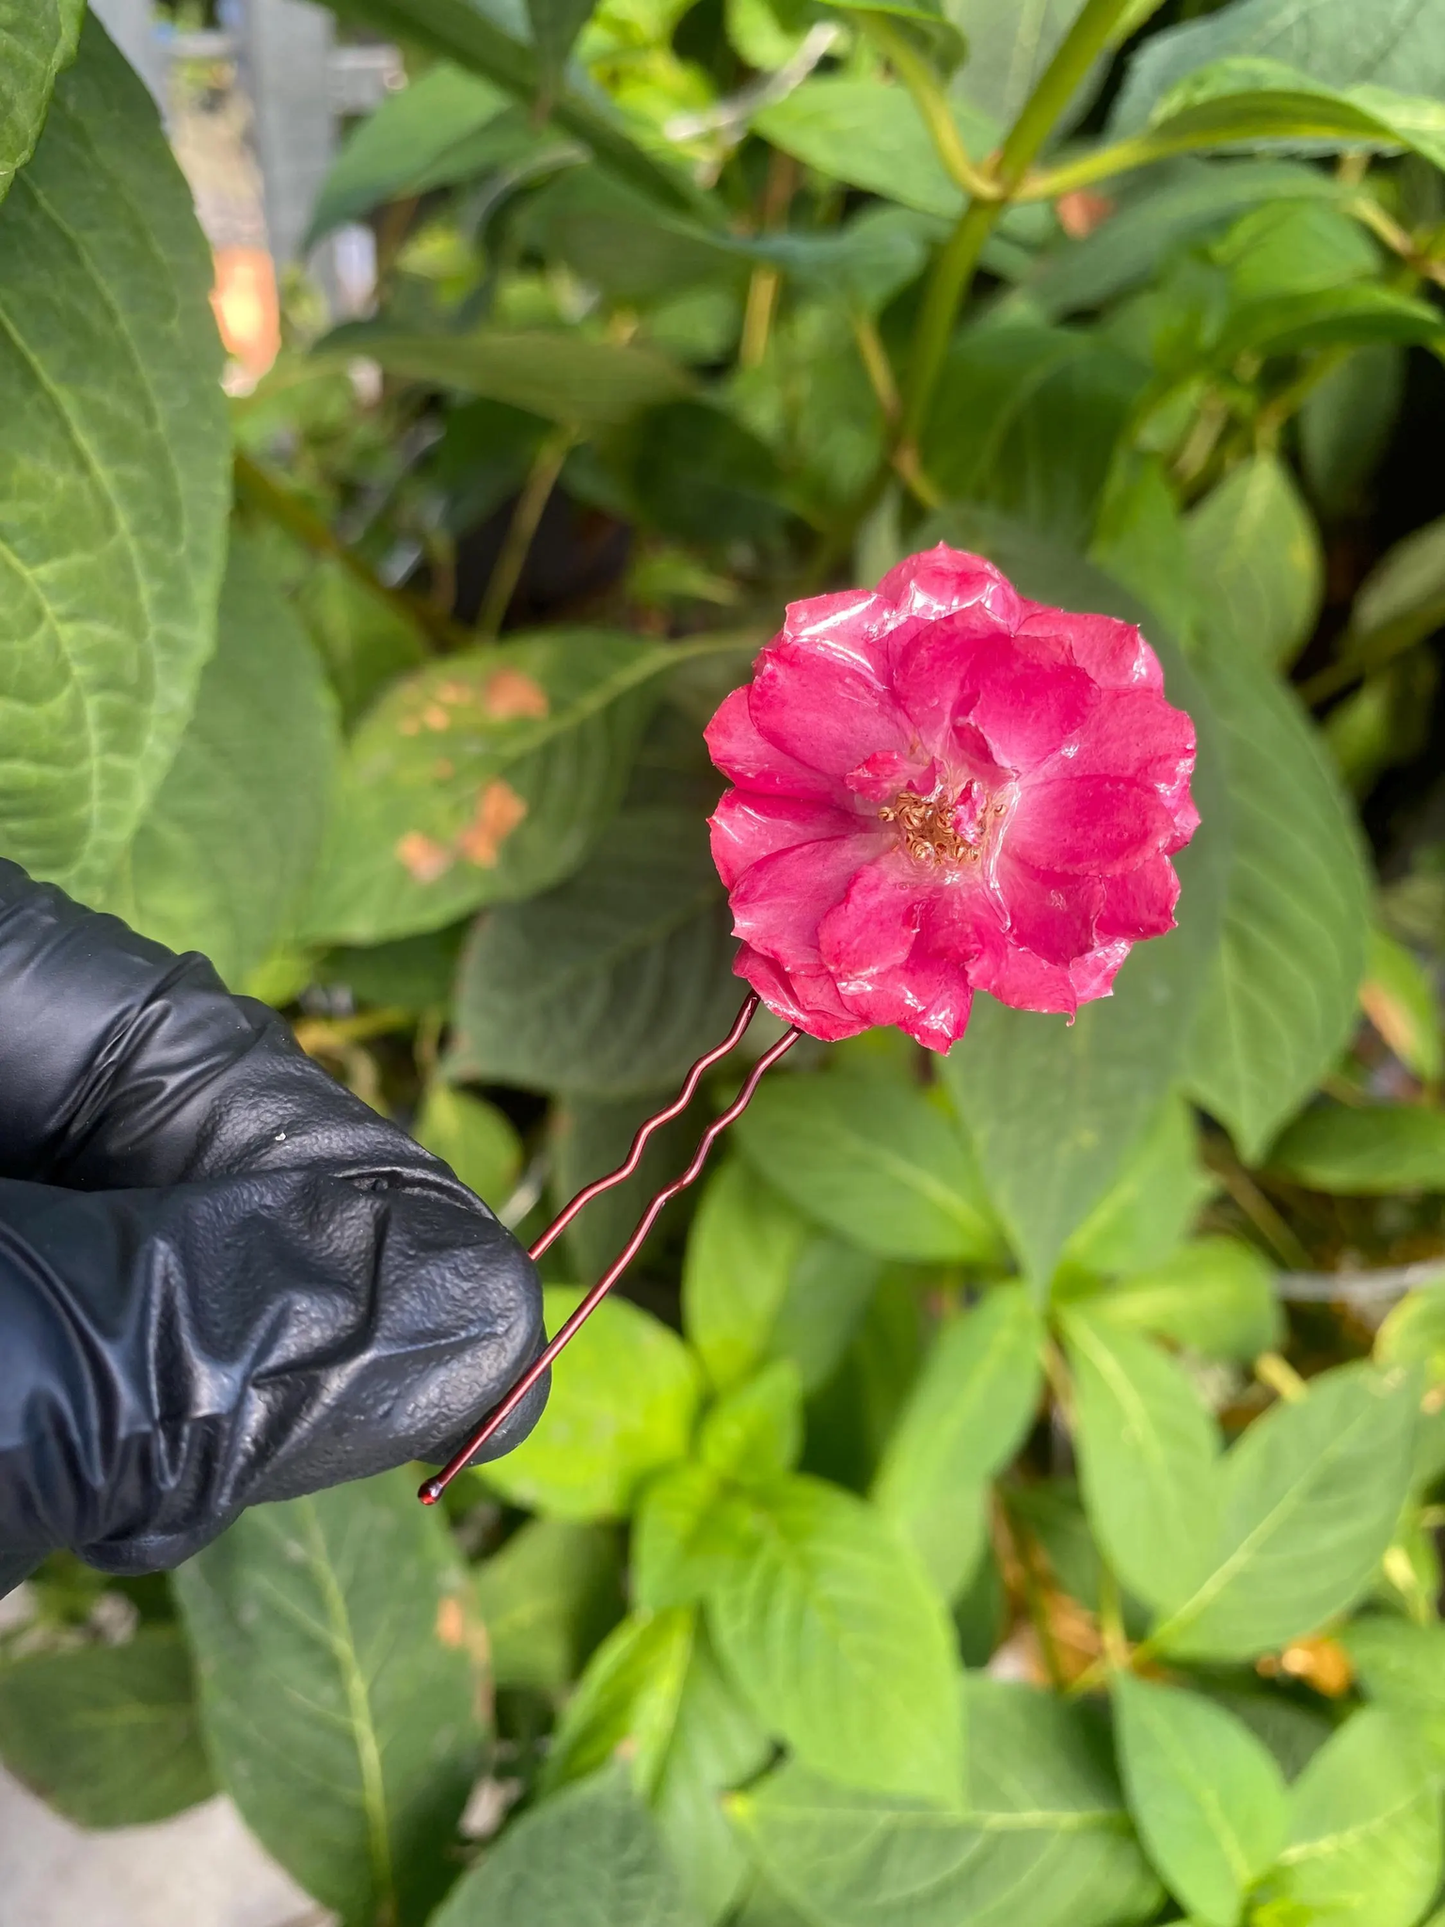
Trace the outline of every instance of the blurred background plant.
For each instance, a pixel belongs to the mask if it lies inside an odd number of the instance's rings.
[[[568,1354],[534,1440],[423,1514],[407,1473],[252,1514],[174,1578],[118,1583],[56,1558],[30,1584],[0,1666],[0,1758],[65,1813],[98,1828],[161,1817],[224,1787],[272,1855],[349,1926],[1069,1927],[1186,1919],[1216,1927],[1411,1927],[1439,1903],[1445,1688],[1439,1543],[1445,1470],[1445,1111],[1441,1111],[1445,869],[1439,638],[1445,619],[1445,369],[1445,0],[1084,1],[335,0],[342,34],[390,79],[321,184],[304,243],[360,232],[366,312],[338,325],[337,277],[270,276],[241,191],[217,298],[233,353],[223,413],[206,249],[150,100],[76,0],[0,7],[0,849],[286,1009],[304,1049],[447,1160],[525,1239],[625,1145],[741,1001],[702,822],[718,790],[699,731],[794,596],[865,580],[939,538],[987,553],[1036,598],[1139,619],[1199,728],[1201,830],[1182,860],[1181,921],[1070,1027],[980,1001],[967,1039],[938,1067],[891,1033],[798,1050],[767,1084],[697,1202],[666,1215],[625,1286]],[[554,1328],[732,1089],[721,1075],[628,1187],[588,1211],[544,1265]],[[171,128],[207,211],[184,117],[232,84],[221,42],[175,69]],[[190,6],[173,23],[195,38],[225,24]]]

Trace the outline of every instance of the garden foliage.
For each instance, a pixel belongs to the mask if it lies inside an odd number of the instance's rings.
[[[794,597],[865,580],[939,538],[988,554],[1033,598],[1141,621],[1199,735],[1199,832],[1180,858],[1180,921],[1072,1024],[978,1000],[967,1036],[936,1070],[894,1032],[795,1050],[733,1133],[693,1208],[678,1207],[563,1362],[535,1436],[423,1513],[408,1471],[251,1513],[170,1581],[109,1582],[53,1559],[0,1663],[0,1757],[63,1812],[92,1827],[154,1819],[226,1789],[266,1848],[346,1927],[1236,1927],[1415,1927],[1441,1902],[1445,1668],[1436,1531],[1445,1454],[1445,1290],[1399,1268],[1445,1252],[1445,1125],[1437,977],[1444,948],[1435,639],[1445,613],[1445,503],[1433,475],[1445,258],[1445,0],[1049,0],[526,0],[332,0],[342,22],[401,42],[412,82],[351,135],[316,205],[314,233],[370,220],[381,260],[377,313],[322,336],[298,287],[277,369],[226,403],[203,241],[150,99],[78,0],[0,2],[0,850],[289,1011],[302,1044],[449,1162],[527,1238],[626,1142],[738,1008],[729,923],[703,826],[718,791],[700,729]],[[732,1088],[721,1074],[630,1185],[590,1211],[544,1264],[554,1330]]]

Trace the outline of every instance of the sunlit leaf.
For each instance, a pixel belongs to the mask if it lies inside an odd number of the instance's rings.
[[[0,8],[0,199],[4,198],[16,171],[29,159],[42,126],[57,73],[73,58],[84,11],[84,0],[7,0]]]

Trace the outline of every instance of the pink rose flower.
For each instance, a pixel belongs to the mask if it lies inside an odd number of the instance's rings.
[[[1106,995],[1132,943],[1172,929],[1179,883],[1168,857],[1187,842],[1199,820],[1188,793],[1196,743],[1191,718],[1164,700],[1159,660],[1135,627],[1106,616],[1068,613],[1026,600],[984,559],[940,545],[893,568],[877,588],[821,596],[790,605],[782,633],[760,653],[752,682],[727,696],[705,733],[714,762],[732,780],[711,820],[712,847],[742,945],[735,968],[781,1018],[827,1041],[891,1023],[940,1052],[964,1034],[975,989],[1017,1008],[1073,1014],[1079,1004]]]

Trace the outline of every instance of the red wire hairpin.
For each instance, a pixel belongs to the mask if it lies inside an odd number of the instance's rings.
[[[626,1271],[667,1203],[697,1179],[717,1138],[745,1110],[767,1070],[791,1049],[802,1033],[794,1025],[760,1057],[733,1103],[707,1127],[689,1164],[682,1174],[654,1195],[627,1244],[537,1358],[442,1470],[421,1485],[418,1495],[424,1505],[435,1505],[452,1481],[510,1417]],[[591,1200],[623,1182],[637,1170],[650,1139],[660,1127],[681,1115],[691,1103],[703,1075],[739,1045],[761,1001],[755,992],[745,1000],[727,1036],[693,1064],[677,1097],[641,1124],[625,1161],[616,1170],[583,1188],[532,1245],[529,1255],[536,1262]]]

